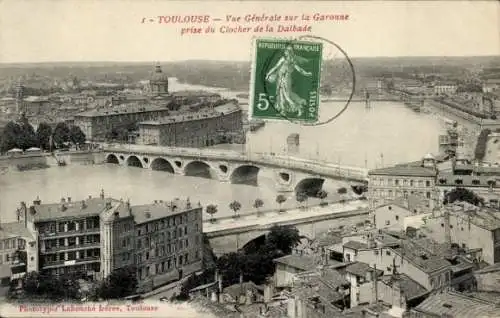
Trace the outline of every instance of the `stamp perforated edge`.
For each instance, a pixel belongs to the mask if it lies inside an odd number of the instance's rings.
[[[319,89],[321,84],[321,70],[323,55],[324,43],[314,41],[322,41],[318,38],[296,37],[257,37],[252,37],[251,62],[251,68],[248,103],[248,121],[255,119],[260,120],[264,120],[268,122],[273,122],[280,123],[287,122],[298,125],[304,124],[309,126],[313,125],[319,121],[319,110],[321,101],[321,97],[319,93]],[[318,71],[318,81],[317,112],[316,117],[312,120],[307,120],[283,117],[281,120],[274,117],[253,117],[254,100],[255,90],[256,70],[257,44],[258,41],[267,41],[291,42],[304,43],[317,43],[321,44],[321,49],[319,58],[320,60],[320,67]]]

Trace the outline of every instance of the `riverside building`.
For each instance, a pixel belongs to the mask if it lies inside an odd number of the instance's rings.
[[[203,147],[213,145],[225,141],[230,141],[236,139],[243,133],[242,118],[242,111],[235,101],[231,101],[225,104],[196,112],[191,112],[183,114],[165,117],[157,120],[140,122],[138,125],[139,129],[139,139],[138,143],[149,145],[169,146],[180,147]]]
[[[105,197],[103,190],[98,198],[90,197],[80,201],[73,201],[69,198],[62,199],[59,203],[42,204],[37,198],[29,208],[26,204],[21,204],[18,222],[24,231],[32,233],[31,247],[36,247],[37,252],[27,258],[27,265],[30,270],[48,273],[54,275],[73,273],[82,278],[99,279],[105,278],[115,269],[131,266],[136,267],[140,288],[146,291],[202,269],[202,205],[192,205],[189,200],[157,201],[151,205],[131,206],[129,202]]]

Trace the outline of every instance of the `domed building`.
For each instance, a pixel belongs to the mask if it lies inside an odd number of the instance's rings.
[[[155,68],[154,72],[150,79],[150,83],[149,81],[151,93],[154,96],[164,95],[168,95],[169,94],[168,85],[168,75],[162,71],[161,67],[158,63],[155,67]]]

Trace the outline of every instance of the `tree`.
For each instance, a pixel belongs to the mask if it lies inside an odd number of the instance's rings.
[[[37,141],[35,131],[33,127],[24,116],[21,120],[20,125],[19,123],[20,130],[18,138],[18,147],[24,150],[25,150],[36,145]]]
[[[218,212],[218,209],[216,205],[212,204],[211,204],[207,206],[205,210],[207,211],[205,212],[211,216],[210,221],[213,223],[215,220],[213,216],[215,214]]]
[[[297,246],[300,242],[300,235],[298,229],[292,226],[278,226],[276,225],[271,228],[269,233],[266,238],[266,244],[268,248],[273,248],[280,251],[285,254],[290,254],[293,248]]]
[[[86,137],[82,130],[81,130],[79,126],[72,126],[69,131],[69,136],[70,140],[77,148],[86,142]]]
[[[253,207],[256,209],[258,214],[260,214],[259,208],[260,209],[264,204],[264,203],[262,199],[257,198],[257,200],[256,198],[253,204]]]
[[[65,145],[63,144],[66,143],[70,141],[70,130],[66,123],[62,122],[61,122],[56,125],[56,126],[53,133],[53,141],[55,144],[57,148],[61,148]]]
[[[296,195],[296,199],[302,206],[303,202],[306,202],[308,198],[307,194],[304,192],[298,192]]]
[[[238,212],[241,208],[242,207],[241,203],[235,200],[229,204],[229,208],[234,211],[235,215],[234,217],[239,217]]]
[[[467,202],[476,206],[483,206],[484,204],[484,198],[480,197],[475,193],[472,191],[465,188],[459,187],[458,187],[445,194],[444,203],[445,205],[450,204],[456,201],[461,202]]]
[[[36,131],[36,136],[38,147],[45,150],[50,149],[51,145],[50,144],[50,137],[52,134],[52,127],[46,123],[43,122],[38,125],[38,127]]]
[[[320,205],[325,205],[326,202],[324,201],[328,195],[328,192],[324,191],[326,190],[322,190],[318,192],[318,197],[319,197],[321,201],[320,200]]]
[[[1,152],[5,152],[11,149],[20,147],[19,146],[18,139],[21,133],[21,129],[17,123],[11,121],[7,123],[3,130],[1,137]]]
[[[285,196],[282,194],[278,194],[276,198],[276,202],[277,202],[279,206],[279,210],[280,212],[284,211],[282,209],[282,204],[287,200]]]
[[[136,268],[133,266],[125,266],[127,267],[120,268],[113,270],[109,276],[103,281],[99,289],[98,293],[100,298],[107,299],[119,299],[135,294],[137,289],[138,283],[136,272]]]

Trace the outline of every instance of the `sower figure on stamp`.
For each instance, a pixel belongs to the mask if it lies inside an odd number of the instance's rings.
[[[266,75],[266,80],[272,83],[276,81],[276,97],[275,106],[277,111],[284,115],[288,112],[298,113],[299,118],[302,113],[302,107],[307,104],[306,100],[297,95],[293,90],[292,85],[292,76],[294,69],[306,77],[311,77],[312,73],[305,70],[299,65],[308,62],[307,59],[296,55],[292,47],[288,46],[284,52],[284,54],[277,63]]]

